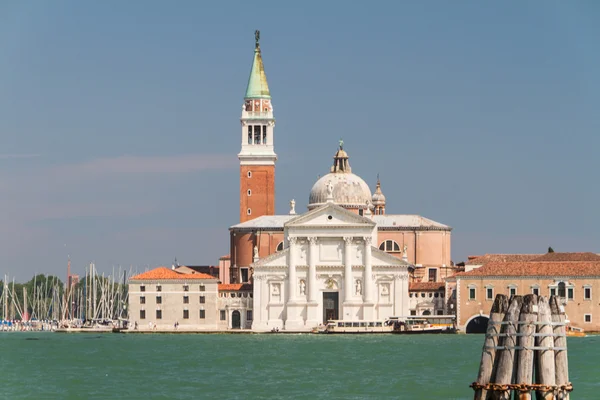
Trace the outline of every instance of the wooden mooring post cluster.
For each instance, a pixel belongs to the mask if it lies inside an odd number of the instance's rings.
[[[475,391],[474,400],[494,399],[509,400],[514,393],[514,399],[523,400],[533,399],[531,392],[535,392],[535,400],[569,399],[569,393],[573,390],[568,374],[566,327],[564,308],[560,305],[557,297],[553,296],[549,298],[532,294],[521,296],[512,296],[509,300],[506,295],[498,294],[491,309],[477,380],[470,385]]]

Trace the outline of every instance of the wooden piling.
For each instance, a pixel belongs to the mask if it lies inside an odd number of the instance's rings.
[[[522,296],[517,295],[511,297],[509,306],[504,318],[499,343],[500,348],[497,354],[494,371],[493,382],[497,385],[509,385],[513,382],[515,358],[516,337],[517,329],[517,325],[523,300]],[[492,393],[492,399],[497,400],[510,400],[510,389],[505,390],[497,390]]]
[[[519,335],[518,339],[517,364],[516,383],[521,384],[531,385],[533,381],[534,361],[534,352],[533,348],[535,344],[535,339],[534,335],[536,331],[536,323],[538,319],[538,296],[533,294],[529,294],[524,296],[519,318],[520,323],[518,331]],[[518,394],[518,400],[531,400],[531,391],[520,391]]]
[[[479,371],[476,383],[480,385],[485,385],[489,383],[491,378],[495,359],[501,325],[499,323],[504,319],[508,306],[508,299],[506,295],[498,294],[491,308],[489,321],[483,348]],[[475,391],[474,400],[485,400],[488,396],[488,390],[478,387]]]
[[[565,327],[566,318],[564,308],[559,305],[558,298],[555,296],[551,296],[550,301],[551,319],[554,324],[553,329],[554,334],[555,358],[555,382],[558,387],[557,395],[556,398],[562,400],[569,400],[569,391],[564,388],[570,386],[568,370],[567,344],[566,335],[566,325]]]
[[[538,353],[536,369],[537,369],[538,384],[543,386],[536,391],[536,399],[551,400],[555,400],[554,391],[548,387],[554,386],[556,382],[555,376],[554,343],[551,312],[547,297],[542,296],[538,300],[538,319],[536,343],[538,348]]]

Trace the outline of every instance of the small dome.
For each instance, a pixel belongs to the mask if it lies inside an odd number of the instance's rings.
[[[371,193],[369,187],[364,180],[351,172],[348,155],[343,149],[343,141],[340,140],[340,146],[334,157],[334,163],[331,168],[330,173],[320,178],[314,185],[310,193],[308,208],[309,210],[324,204],[328,201],[329,193],[331,191],[332,202],[340,206],[347,208],[366,209],[371,201]]]
[[[385,196],[382,192],[381,189],[381,185],[378,177],[377,183],[376,190],[372,197],[372,202],[374,206],[385,206],[386,202],[386,200]]]
[[[330,181],[333,188],[332,194],[334,203],[345,208],[352,208],[367,209],[367,204],[371,199],[371,192],[365,181],[358,176],[352,173],[329,173],[318,180],[314,185],[310,192],[308,208],[309,210],[324,204],[327,202],[328,192],[327,186]]]

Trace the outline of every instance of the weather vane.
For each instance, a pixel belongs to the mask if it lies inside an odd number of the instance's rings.
[[[255,45],[257,49],[259,46],[260,35],[260,31],[259,30],[255,30]]]

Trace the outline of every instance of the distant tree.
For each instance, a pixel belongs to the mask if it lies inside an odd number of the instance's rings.
[[[554,251],[552,247],[548,247],[548,253],[554,253]]]

